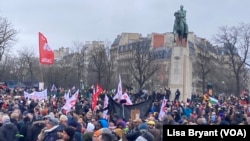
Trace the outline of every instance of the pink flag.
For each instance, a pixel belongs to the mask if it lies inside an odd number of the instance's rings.
[[[107,95],[105,95],[104,102],[104,109],[108,107],[109,101],[109,99]],[[109,109],[103,111],[103,118],[107,119],[107,116],[108,110]]]
[[[117,92],[115,96],[113,98],[114,100],[118,99],[118,103],[122,97],[122,84],[120,74],[119,75],[119,80]]]
[[[126,100],[125,106],[126,105],[132,105],[132,102],[130,98],[127,93],[125,93],[122,95],[122,99]]]
[[[61,108],[66,111],[66,113],[70,112],[71,109],[74,105],[75,107],[76,102],[78,98],[79,92],[79,90],[77,90],[73,96],[67,99],[65,105]]]
[[[161,107],[159,114],[159,120],[162,121],[162,119],[165,114],[165,112],[166,108],[165,108],[167,100],[165,98],[165,96],[164,96]]]

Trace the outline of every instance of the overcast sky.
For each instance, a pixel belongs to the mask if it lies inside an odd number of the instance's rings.
[[[0,6],[0,16],[8,18],[8,19],[20,33],[18,35],[18,41],[14,47],[16,49],[21,48],[24,46],[32,48],[35,48],[38,53],[38,32],[43,33],[47,38],[48,42],[52,49],[57,49],[62,46],[67,47],[72,46],[74,41],[78,42],[93,41],[106,41],[113,42],[117,35],[126,32],[141,33],[144,37],[153,32],[161,33],[172,32],[174,20],[174,12],[180,8],[182,4],[187,12],[187,22],[189,26],[189,31],[194,32],[197,36],[211,40],[212,36],[218,32],[218,28],[222,26],[236,26],[240,23],[250,23],[250,7],[250,0],[162,0],[76,0],[72,1],[64,0],[2,0]]]

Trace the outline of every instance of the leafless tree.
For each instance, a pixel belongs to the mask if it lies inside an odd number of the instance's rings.
[[[203,42],[205,43],[201,43],[198,45],[199,51],[198,51],[196,60],[194,64],[194,76],[199,78],[197,79],[200,80],[201,83],[199,84],[202,84],[202,92],[204,93],[208,92],[206,90],[206,85],[208,82],[210,77],[209,76],[209,75],[212,71],[213,70],[215,65],[214,66],[213,56],[211,55],[211,51],[213,47],[207,42]]]
[[[73,63],[76,67],[77,65],[77,72],[78,82],[80,85],[80,82],[83,78],[84,65],[86,56],[86,53],[85,52],[87,48],[88,47],[84,46],[84,44],[80,42],[74,42],[73,45],[74,51],[73,49],[74,59],[74,63]]]
[[[0,63],[0,80],[3,81],[8,79],[9,78],[8,71],[9,73],[11,69],[9,65],[11,63],[9,63],[12,58],[8,56],[5,55],[5,56]]]
[[[106,49],[105,49],[104,45],[101,45],[101,44],[97,46],[92,48],[89,53],[89,71],[94,72],[96,74],[97,82],[97,83],[101,84],[101,82],[105,75],[106,64],[105,62],[107,59]],[[89,76],[93,77],[92,78],[94,77],[90,74]]]
[[[16,29],[14,29],[11,23],[12,22],[10,22],[6,19],[8,18],[0,17],[0,63],[2,60],[2,58],[6,51],[7,52],[8,52],[12,46],[16,41],[16,36],[18,33]]]
[[[16,70],[19,70],[20,72],[21,77],[22,75],[22,81],[24,81],[24,76],[28,74],[29,75],[29,77],[25,78],[31,80],[29,81],[34,81],[35,79],[35,77],[33,77],[38,75],[34,74],[36,73],[34,72],[39,70],[39,66],[37,62],[38,61],[36,57],[35,56],[35,52],[36,51],[32,50],[32,46],[31,48],[27,47],[24,47],[19,50],[18,51],[18,56],[19,56],[16,62],[17,62]],[[23,74],[26,73],[27,73],[27,74]]]
[[[137,83],[138,83],[139,89],[142,89],[145,83],[146,82],[152,77],[159,68],[155,62],[154,64],[154,58],[150,56],[150,41],[146,39],[135,43],[133,55],[132,59],[129,62],[129,68],[128,66],[129,71]]]
[[[214,38],[215,42],[222,46],[224,46],[226,50],[226,52],[229,58],[228,60],[229,68],[233,73],[232,74],[236,81],[236,90],[235,95],[239,95],[242,88],[241,82],[242,76],[242,72],[244,72],[245,64],[245,63],[249,61],[248,59],[249,54],[250,38],[250,24],[246,24],[242,23],[237,26],[228,27],[226,26],[220,27],[219,30],[218,34],[216,34]]]
[[[106,60],[104,60],[105,67],[103,71],[104,71],[105,75],[104,76],[104,86],[107,90],[111,90],[113,86],[112,87],[112,83],[109,83],[113,81],[112,80],[114,72],[114,62],[111,58],[110,50],[108,46],[104,49],[106,49]]]
[[[91,80],[89,79],[89,82],[93,84],[97,83],[101,84],[104,88],[108,90],[112,89],[112,85],[111,83],[114,72],[114,63],[111,57],[109,46],[100,45],[95,47],[94,47],[90,50],[89,57],[89,78],[92,78]]]

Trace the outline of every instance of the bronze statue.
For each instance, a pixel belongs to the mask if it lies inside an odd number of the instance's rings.
[[[179,11],[178,9],[178,11],[174,13],[175,19],[174,27],[173,31],[174,37],[174,42],[176,42],[176,35],[175,37],[176,33],[178,38],[177,46],[186,46],[187,39],[188,33],[188,26],[186,22],[186,10],[184,10],[182,4]]]

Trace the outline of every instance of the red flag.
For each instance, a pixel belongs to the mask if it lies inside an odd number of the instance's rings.
[[[54,62],[54,53],[51,49],[48,44],[47,39],[43,34],[39,32],[39,47],[40,59],[39,59],[41,64],[53,64]]]
[[[99,96],[103,91],[103,89],[98,83],[96,86],[96,89],[92,96],[92,109],[93,111],[97,103],[97,100]]]

